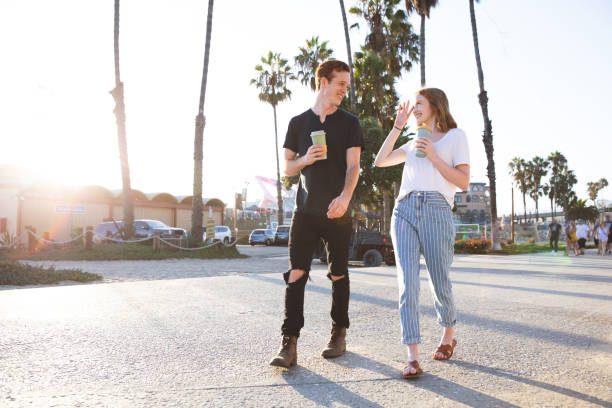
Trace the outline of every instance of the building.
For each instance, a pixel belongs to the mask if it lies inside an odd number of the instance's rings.
[[[0,233],[8,233],[25,241],[25,227],[32,227],[40,237],[44,236],[51,240],[60,241],[69,240],[76,231],[83,230],[88,226],[94,226],[103,221],[112,219],[119,220],[123,218],[123,211],[121,193],[115,194],[102,186],[92,186],[75,188],[47,183],[24,186],[21,179],[9,177],[0,178]],[[168,193],[157,193],[150,198],[138,190],[132,190],[134,201],[134,218],[139,219],[153,219],[161,221],[170,226],[191,230],[191,195],[180,200]],[[215,225],[223,225],[225,204],[221,200],[214,198],[204,198],[203,216],[202,225],[206,225],[209,218],[214,220]]]
[[[490,223],[490,196],[489,187],[484,183],[470,183],[468,189],[455,195],[456,216],[461,223],[472,224],[483,224]]]

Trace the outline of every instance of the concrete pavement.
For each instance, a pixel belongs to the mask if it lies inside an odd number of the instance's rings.
[[[421,362],[426,373],[418,380],[409,382],[398,377],[405,362],[405,349],[400,343],[395,267],[351,267],[351,326],[348,336],[348,353],[329,362],[319,355],[329,336],[330,285],[324,265],[313,262],[312,282],[307,285],[304,329],[298,343],[298,366],[288,371],[266,365],[279,346],[284,286],[280,273],[287,269],[286,248],[244,247],[240,250],[253,256],[247,259],[223,260],[121,261],[97,262],[43,262],[61,267],[77,267],[106,276],[103,283],[0,289],[0,406],[101,406],[124,407],[179,406],[274,406],[393,407],[411,405],[427,407],[494,407],[575,406],[612,407],[612,257],[565,257],[560,254],[509,256],[456,256],[451,273],[458,310],[457,347],[452,361],[434,362],[430,357],[440,337],[424,266],[421,278]]]

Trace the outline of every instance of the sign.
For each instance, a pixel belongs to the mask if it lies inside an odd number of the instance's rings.
[[[86,214],[86,208],[83,206],[78,206],[60,205],[56,205],[55,207],[55,211],[56,213],[69,214]]]
[[[207,219],[206,228],[206,236],[208,241],[210,241],[214,240],[215,232],[215,228],[214,219],[210,218]]]

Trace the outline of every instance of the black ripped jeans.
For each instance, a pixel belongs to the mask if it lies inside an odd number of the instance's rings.
[[[282,330],[283,335],[298,336],[304,324],[304,316],[303,312],[305,287],[308,280],[313,254],[321,238],[327,250],[328,276],[332,282],[332,298],[331,315],[333,327],[349,327],[348,307],[350,292],[350,284],[348,272],[348,260],[349,248],[352,226],[352,221],[350,217],[335,219],[296,212],[293,217],[290,232],[289,244],[290,266],[289,271],[284,274],[284,279],[286,283],[284,319]],[[295,282],[289,283],[289,277],[291,270],[304,270],[303,276]],[[334,281],[330,276],[341,276],[345,277]]]

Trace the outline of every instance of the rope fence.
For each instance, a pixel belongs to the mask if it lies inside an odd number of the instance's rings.
[[[92,227],[87,227],[86,231],[73,238],[63,241],[57,241],[46,239],[37,235],[34,231],[27,229],[25,233],[15,238],[11,244],[7,245],[0,245],[0,249],[11,249],[23,244],[21,242],[26,236],[28,239],[28,250],[34,250],[42,244],[44,246],[60,246],[78,242],[84,242],[86,249],[91,250],[94,243],[100,243],[104,241],[108,241],[119,244],[126,244],[141,243],[153,240],[153,252],[159,251],[160,242],[179,251],[196,251],[203,250],[214,247],[235,247],[239,239],[237,236],[234,241],[227,243],[218,240],[206,245],[194,248],[183,246],[182,242],[187,240],[187,237],[173,238],[167,237],[163,238],[157,234],[139,239],[131,239],[127,240],[110,236],[106,236],[93,232]],[[180,241],[178,245],[172,241],[176,241]]]

